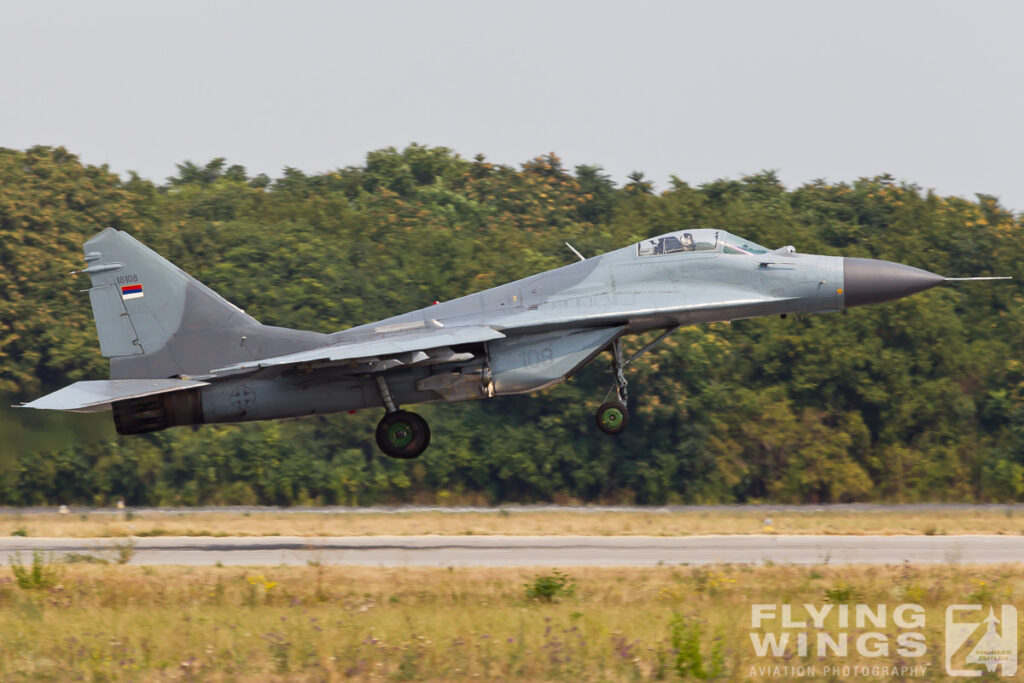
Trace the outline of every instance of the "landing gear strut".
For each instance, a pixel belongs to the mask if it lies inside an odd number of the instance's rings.
[[[622,355],[621,338],[617,338],[612,344],[613,357],[612,364],[612,372],[614,380],[614,384],[605,397],[605,402],[600,406],[595,415],[595,421],[599,429],[607,434],[616,435],[625,430],[629,422],[627,382],[624,375],[624,365]],[[615,400],[608,400],[613,392],[616,394]]]
[[[427,422],[417,414],[399,409],[395,403],[382,376],[377,375],[376,379],[381,398],[387,412],[376,427],[376,441],[380,449],[388,456],[400,459],[412,459],[421,455],[429,445],[431,434]]]
[[[627,359],[623,360],[621,338],[617,338],[612,344],[613,357],[611,366],[614,382],[613,386],[605,397],[605,401],[599,408],[595,415],[595,421],[599,429],[607,434],[616,435],[624,431],[628,425],[629,421],[627,383],[624,374],[625,368],[645,353],[653,348],[678,329],[678,325],[668,329]],[[609,400],[614,391],[615,399]]]

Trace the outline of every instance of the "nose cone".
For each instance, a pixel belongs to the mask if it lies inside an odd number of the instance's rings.
[[[844,287],[845,307],[850,307],[877,303],[900,298],[929,289],[944,282],[945,278],[931,272],[902,264],[881,260],[845,257],[844,262]]]

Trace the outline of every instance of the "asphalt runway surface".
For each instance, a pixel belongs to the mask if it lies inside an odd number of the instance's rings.
[[[608,566],[701,565],[721,563],[817,565],[821,564],[978,563],[1024,562],[1024,536],[972,535],[947,536],[724,535],[679,537],[615,536],[474,536],[258,537],[152,537],[135,539],[130,563],[142,565],[227,565],[258,566],[322,564],[378,566]],[[7,565],[17,553],[27,563],[35,550],[51,554],[55,559],[73,553],[115,561],[118,544],[126,544],[130,539],[32,538],[0,538],[0,562]]]

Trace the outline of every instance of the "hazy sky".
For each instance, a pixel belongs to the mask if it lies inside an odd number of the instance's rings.
[[[757,2],[486,2],[216,2],[172,1],[0,2],[0,146],[18,148],[39,144],[66,146],[85,161],[163,181],[184,159],[204,163],[217,155],[275,177],[286,164],[312,173],[364,162],[366,151],[416,142],[452,148],[467,158],[482,152],[492,161],[515,164],[554,150],[568,164],[601,164],[620,182],[631,170],[642,170],[663,190],[672,173],[693,184],[775,168],[790,187],[815,178],[842,180],[885,173],[946,194],[994,193],[1010,208],[1024,210],[1021,162],[1024,157],[1024,2],[857,1]]]

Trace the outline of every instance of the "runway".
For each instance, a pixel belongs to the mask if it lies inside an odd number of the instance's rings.
[[[19,552],[23,563],[29,561],[34,550],[51,554],[55,560],[73,553],[115,562],[118,544],[135,543],[128,562],[139,565],[303,565],[311,563],[375,566],[606,566],[703,565],[720,563],[817,565],[822,564],[975,563],[1024,562],[1024,536],[974,535],[948,536],[902,536],[724,535],[679,537],[618,536],[476,536],[254,537],[155,537],[131,539],[91,538],[0,538],[0,563],[7,564]]]

